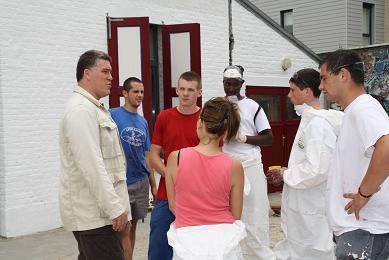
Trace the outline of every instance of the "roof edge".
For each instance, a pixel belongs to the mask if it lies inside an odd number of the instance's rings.
[[[290,42],[301,50],[318,63],[321,61],[321,58],[307,46],[300,41],[294,36],[289,33],[271,18],[248,0],[234,0],[247,10],[263,21],[266,24],[272,28],[278,33]]]

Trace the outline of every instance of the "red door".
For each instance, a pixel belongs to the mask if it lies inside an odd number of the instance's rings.
[[[149,124],[149,129],[151,132],[152,108],[152,96],[150,54],[150,42],[149,21],[149,17],[121,18],[117,18],[107,17],[108,37],[108,53],[112,58],[112,74],[113,78],[111,91],[109,99],[110,108],[120,106],[120,98],[122,95],[122,85],[125,79],[131,76],[139,77],[142,80],[144,87],[143,114]]]
[[[191,24],[162,25],[162,37],[163,59],[163,66],[164,98],[164,108],[166,109],[177,105],[176,95],[176,88],[178,81],[178,77],[184,72],[189,71],[193,71],[197,73],[201,76],[201,57],[200,34],[200,24],[196,23]],[[197,102],[200,107],[201,105],[201,96]]]
[[[269,168],[267,167],[274,165],[287,166],[292,145],[299,125],[300,119],[295,113],[293,104],[292,104],[287,96],[290,88],[278,87],[269,87],[247,86],[246,89],[246,95],[259,103],[265,111],[271,126],[274,138],[274,142],[272,146],[268,147],[261,147],[262,159],[265,171]],[[275,186],[268,184],[268,193],[282,190],[282,186]]]

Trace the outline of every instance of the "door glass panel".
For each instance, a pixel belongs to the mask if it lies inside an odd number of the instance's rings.
[[[171,53],[171,87],[177,87],[178,78],[183,72],[191,70],[191,66],[190,61],[191,63],[190,44],[190,32],[186,32],[182,33],[173,33],[170,35]]]
[[[250,95],[250,99],[251,98],[260,104],[268,118],[269,122],[280,121],[281,121],[281,96],[276,94],[263,94],[259,95],[257,94],[254,94]]]
[[[287,120],[299,120],[300,118],[296,113],[294,107],[293,102],[292,104],[289,98],[287,98],[286,110],[287,114]]]
[[[118,54],[119,76],[119,84],[121,87],[123,83],[129,76],[137,77],[142,79],[141,65],[142,63],[141,57],[140,32],[140,27],[134,27],[119,27],[117,31],[118,37]]]

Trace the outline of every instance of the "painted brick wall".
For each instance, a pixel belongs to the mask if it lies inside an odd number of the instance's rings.
[[[151,23],[160,24],[191,23],[196,22],[201,24],[202,68],[205,101],[211,97],[223,95],[221,79],[222,70],[228,63],[228,34],[227,1],[222,0],[206,1],[158,0],[75,1],[65,0],[54,4],[48,0],[40,0],[32,2],[2,1],[0,12],[0,119],[0,236],[12,237],[56,228],[61,226],[58,207],[58,177],[60,173],[60,167],[58,151],[58,127],[65,103],[69,98],[76,83],[75,76],[76,63],[80,54],[89,49],[107,50],[105,16],[108,11],[111,17],[133,17],[148,16]],[[235,3],[233,11],[235,42],[234,60],[246,68],[247,83],[253,85],[271,85],[286,86],[288,77],[296,69],[314,65],[313,61],[251,14]],[[279,68],[282,57],[291,57],[294,67],[286,73]]]

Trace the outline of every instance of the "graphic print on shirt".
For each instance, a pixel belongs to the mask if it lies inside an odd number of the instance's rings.
[[[135,127],[126,127],[121,131],[120,136],[122,140],[132,146],[138,147],[143,145],[144,141],[146,138],[146,134],[142,131],[139,129]]]
[[[304,143],[304,141],[302,137],[300,136],[299,140],[298,138],[298,143],[297,144],[300,149],[304,149],[305,148]]]

